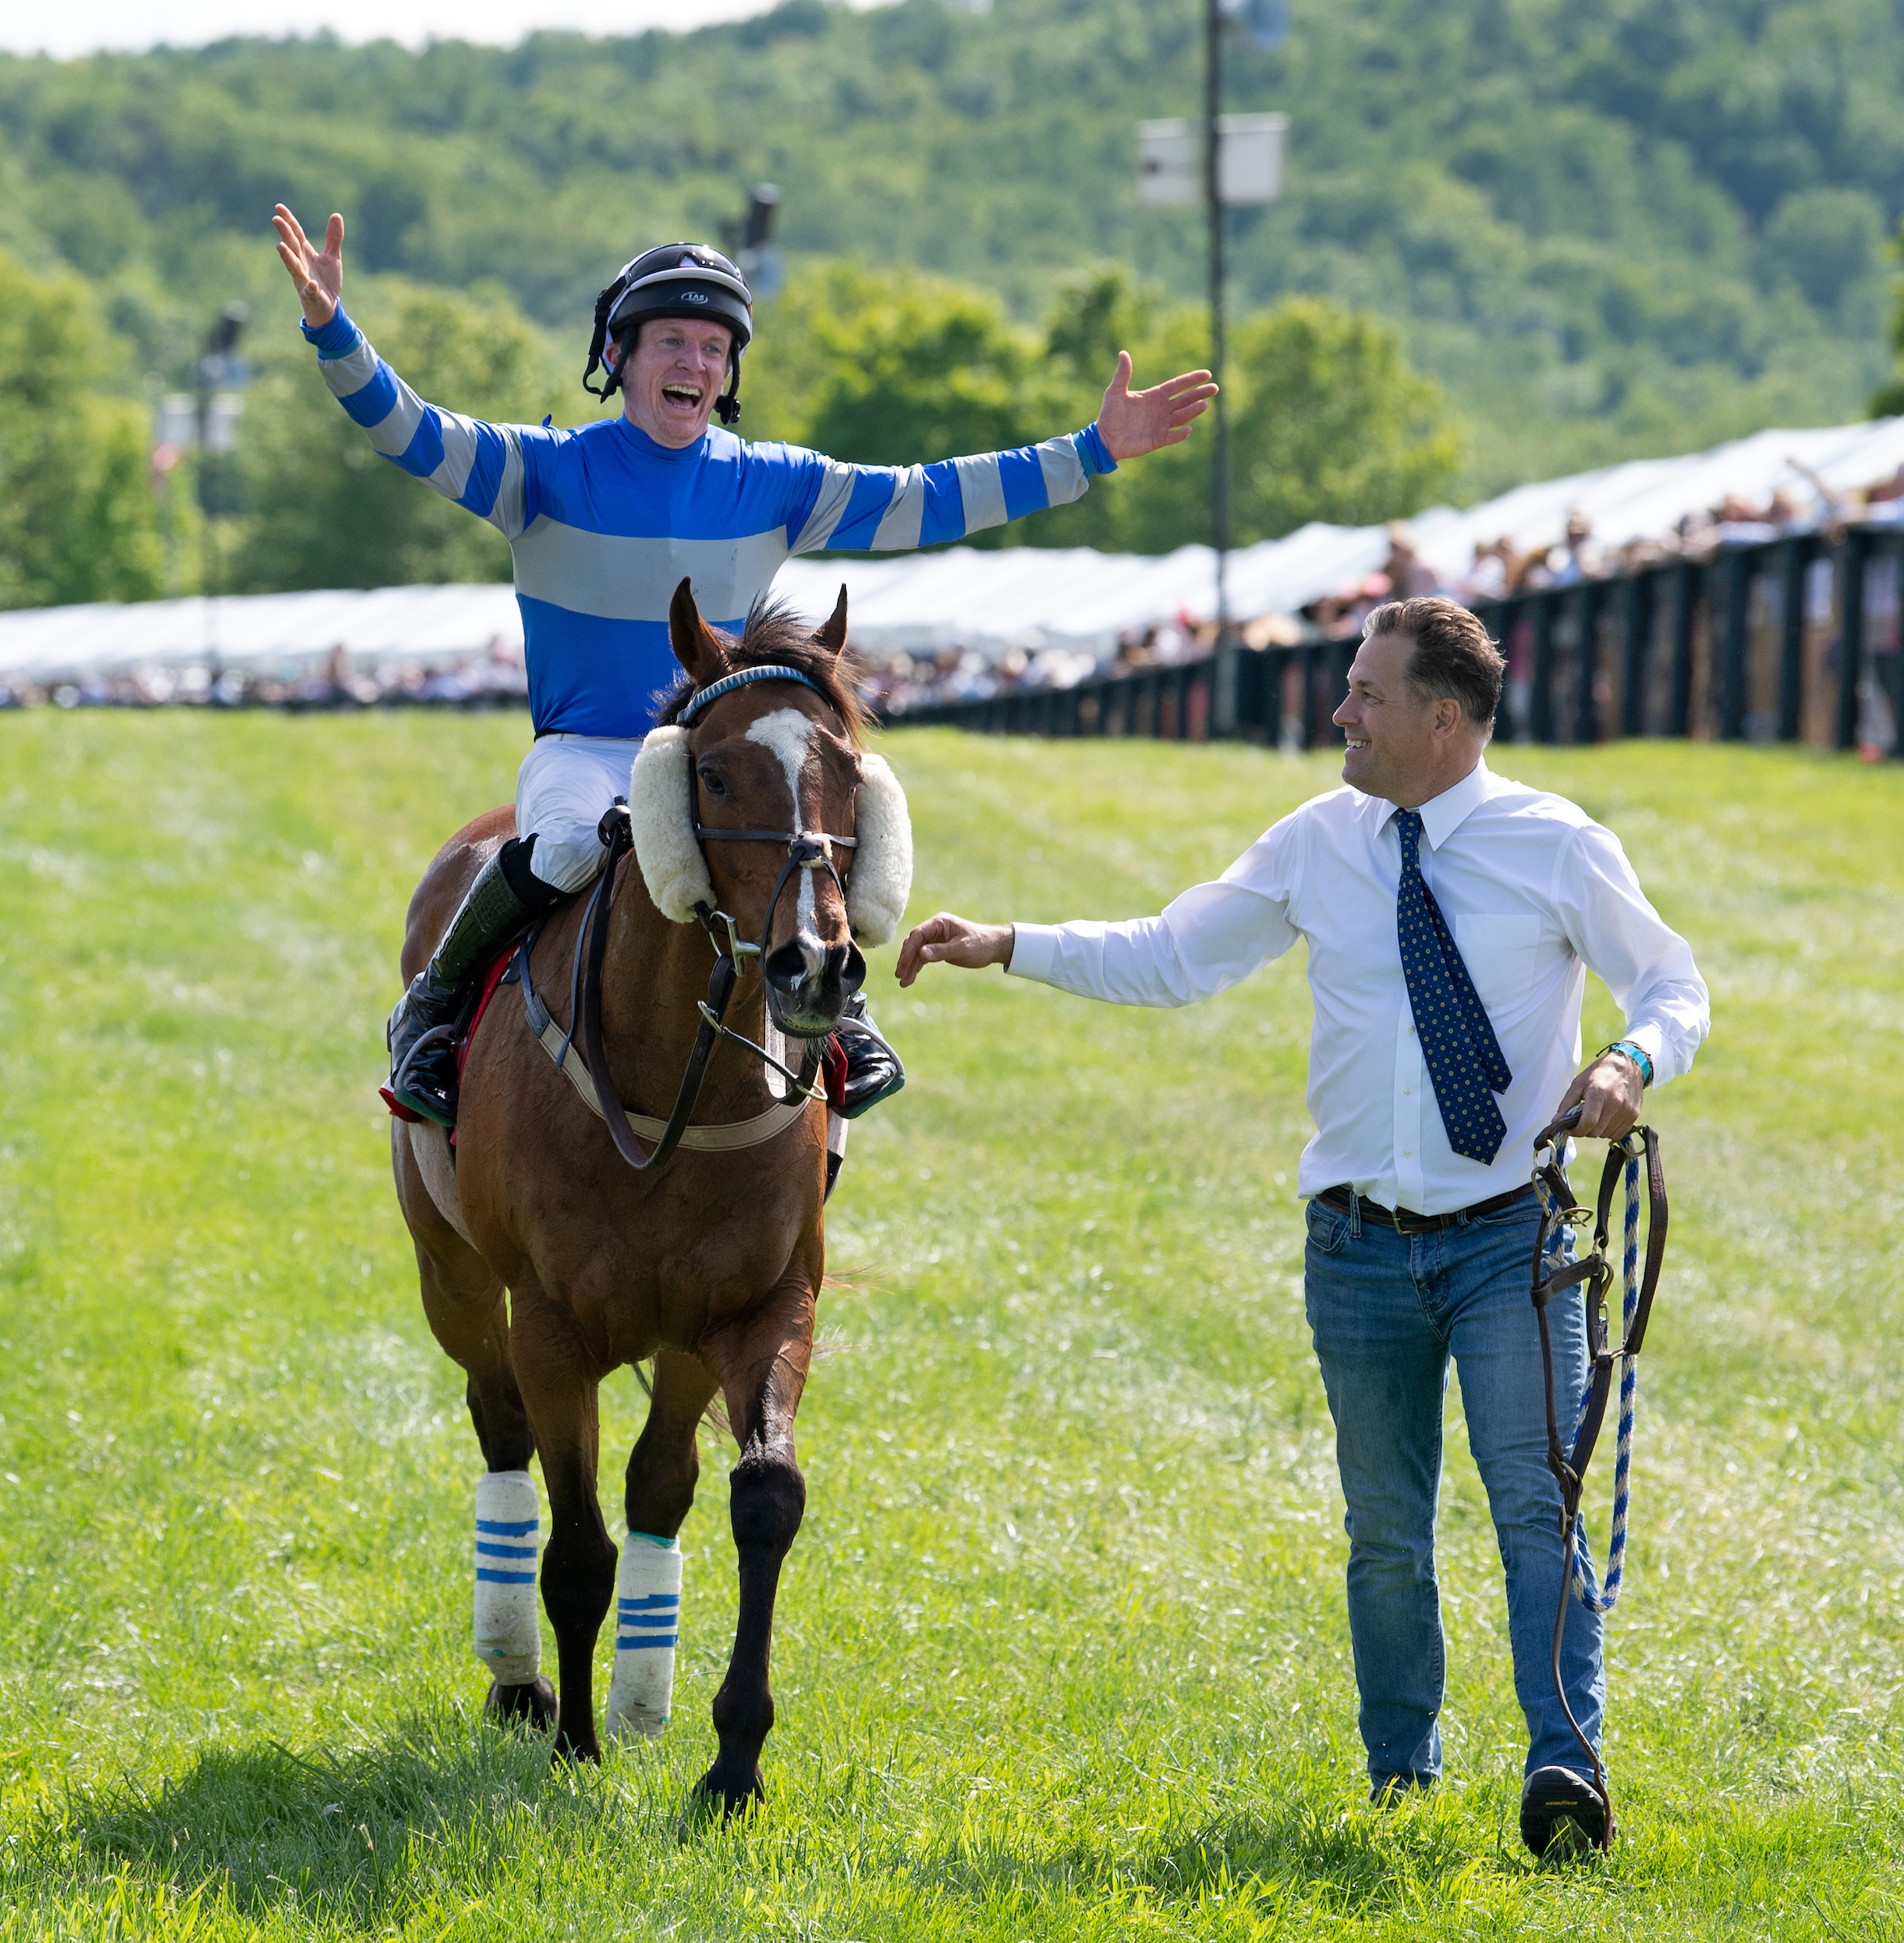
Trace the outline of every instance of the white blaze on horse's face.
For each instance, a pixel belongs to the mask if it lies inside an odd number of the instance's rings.
[[[802,804],[802,784],[818,725],[814,719],[791,707],[778,709],[754,721],[746,731],[746,739],[770,750],[779,759],[787,778],[792,807],[789,831],[797,833],[810,827]],[[809,977],[818,977],[825,966],[825,948],[818,937],[814,870],[798,871],[799,886],[795,938]],[[818,805],[811,827],[820,827]]]

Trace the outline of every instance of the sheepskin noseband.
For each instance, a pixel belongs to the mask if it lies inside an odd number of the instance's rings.
[[[861,755],[861,776],[855,793],[855,831],[858,843],[847,886],[847,909],[852,935],[862,946],[878,946],[890,942],[903,918],[909,895],[913,866],[913,847],[907,800],[903,790],[883,757],[866,752]]]
[[[678,725],[649,730],[632,767],[628,801],[635,855],[651,899],[665,916],[676,922],[693,922],[697,903],[712,908],[716,902],[701,847],[695,835],[688,730]],[[868,753],[861,757],[861,776],[855,793],[855,831],[858,841],[847,872],[847,912],[853,937],[864,946],[878,946],[890,942],[903,917],[910,891],[913,861],[912,832],[904,792],[883,757]],[[848,853],[841,852],[836,860],[846,864]]]
[[[662,915],[676,922],[693,922],[697,903],[712,909],[716,901],[704,857],[694,832],[688,731],[678,725],[651,729],[633,763],[629,791],[630,823],[635,857],[650,897]]]

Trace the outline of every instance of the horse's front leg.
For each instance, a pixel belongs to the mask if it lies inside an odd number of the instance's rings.
[[[730,1477],[730,1516],[738,1555],[739,1604],[735,1642],[729,1669],[712,1708],[720,1751],[698,1788],[720,1801],[729,1814],[763,1796],[759,1755],[776,1717],[769,1679],[773,1613],[781,1566],[802,1520],[806,1492],[794,1450],[793,1426],[810,1360],[815,1307],[814,1292],[805,1277],[780,1286],[757,1308],[716,1333],[702,1346],[702,1360],[719,1380],[742,1456]]]
[[[617,1555],[602,1519],[597,1494],[599,1372],[569,1312],[531,1280],[514,1286],[510,1351],[542,1468],[550,1504],[551,1534],[542,1561],[542,1599],[557,1640],[559,1703],[558,1753],[578,1759],[599,1760],[593,1703],[593,1656],[601,1626],[614,1597]]]

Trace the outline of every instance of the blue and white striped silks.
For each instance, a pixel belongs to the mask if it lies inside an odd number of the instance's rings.
[[[607,1710],[606,1733],[612,1741],[636,1737],[658,1740],[669,1718],[679,1620],[683,1557],[678,1542],[631,1531],[626,1537],[618,1579],[615,1621],[615,1652]]]
[[[486,1473],[477,1486],[474,1556],[474,1652],[478,1660],[500,1685],[518,1685],[533,1680],[539,1673],[541,1650],[536,1589],[539,1533],[538,1501],[534,1480],[526,1470]]]
[[[717,626],[737,629],[788,556],[823,551],[901,551],[946,542],[1082,495],[1090,477],[1116,467],[1094,427],[1033,446],[902,468],[844,465],[805,449],[771,443],[750,444],[716,426],[683,450],[665,449],[621,416],[572,428],[491,424],[425,403],[380,358],[341,308],[320,331],[304,327],[329,388],[379,453],[496,527],[511,542],[525,632],[531,712],[536,732],[638,738],[653,722],[656,696],[678,674],[667,641],[667,606],[681,579],[691,577],[702,615]]]

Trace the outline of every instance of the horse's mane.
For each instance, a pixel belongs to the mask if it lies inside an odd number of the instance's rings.
[[[868,717],[856,689],[862,666],[848,646],[834,654],[816,641],[811,623],[794,613],[787,602],[755,601],[738,638],[709,626],[707,631],[720,649],[720,667],[708,682],[750,666],[780,664],[792,668],[810,681],[841,721],[850,742],[861,746]],[[657,720],[661,725],[674,725],[697,687],[684,674],[663,699]]]

